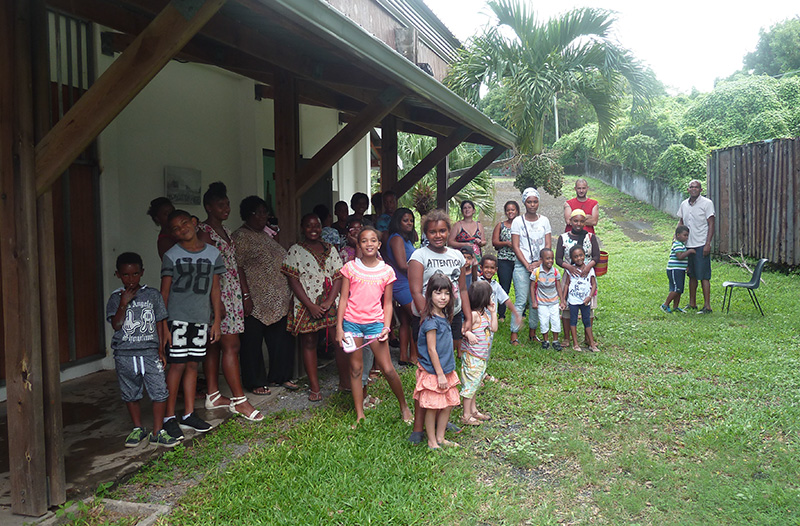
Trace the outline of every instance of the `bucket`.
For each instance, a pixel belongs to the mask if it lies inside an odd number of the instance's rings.
[[[607,273],[608,267],[608,260],[609,256],[608,252],[604,251],[600,251],[600,256],[598,264],[594,268],[596,276],[601,276]]]

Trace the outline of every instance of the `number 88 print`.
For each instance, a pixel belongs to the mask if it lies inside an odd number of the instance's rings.
[[[195,260],[189,257],[183,257],[177,259],[175,263],[175,270],[176,274],[175,280],[172,286],[172,290],[176,292],[186,292],[191,289],[194,293],[203,295],[209,293],[213,275],[212,276],[213,264],[208,258],[199,258]]]

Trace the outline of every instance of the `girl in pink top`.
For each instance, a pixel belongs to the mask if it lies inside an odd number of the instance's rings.
[[[357,417],[356,424],[365,418],[363,405],[364,391],[362,384],[363,360],[361,348],[369,344],[375,356],[375,360],[398,400],[403,420],[410,422],[412,415],[406,403],[400,379],[392,364],[388,343],[392,317],[392,284],[396,279],[394,270],[378,258],[381,234],[374,228],[366,225],[358,235],[358,246],[363,256],[346,263],[341,272],[343,279],[338,310],[336,338],[350,358],[351,386]]]

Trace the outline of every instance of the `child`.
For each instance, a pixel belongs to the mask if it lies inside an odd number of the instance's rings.
[[[161,343],[166,327],[167,311],[162,297],[157,290],[139,284],[144,271],[141,257],[137,253],[127,252],[119,255],[116,261],[116,276],[122,281],[123,287],[113,292],[107,303],[107,319],[115,330],[111,344],[114,351],[115,364],[122,398],[126,405],[135,427],[126,440],[125,447],[136,447],[148,437],[141,421],[140,401],[145,386],[153,404],[153,432],[149,435],[149,443],[173,448],[179,441],[162,429],[165,408],[168,392],[163,368],[166,362]]]
[[[310,392],[308,398],[311,402],[318,402],[322,400],[317,372],[317,359],[316,352],[319,331],[336,326],[337,313],[336,299],[340,292],[342,260],[333,246],[321,240],[321,223],[315,214],[307,214],[302,217],[300,225],[304,240],[291,246],[284,260],[281,270],[287,277],[294,296],[292,308],[289,313],[287,321],[287,330],[296,336],[300,333],[300,342],[305,370],[308,376]],[[337,344],[335,353],[340,379],[340,388],[348,383],[346,358]]]
[[[531,295],[533,308],[538,309],[539,323],[542,336],[542,349],[552,348],[557,351],[562,351],[562,346],[559,337],[561,323],[560,316],[560,309],[566,308],[560,280],[561,276],[558,269],[554,267],[554,252],[549,248],[543,248],[540,252],[541,265],[531,274]],[[551,332],[551,342],[547,341],[548,332]]]
[[[160,260],[164,253],[176,243],[169,229],[168,221],[167,219],[169,215],[175,208],[170,200],[165,197],[159,197],[151,200],[147,213],[156,225],[160,227],[160,230],[157,241],[157,248]]]
[[[597,287],[594,270],[592,267],[586,277],[574,277],[565,272],[563,288],[567,291],[567,301],[569,305],[570,319],[570,330],[573,341],[573,350],[580,351],[577,336],[577,319],[579,311],[584,324],[587,341],[592,352],[600,352],[595,343],[591,327],[590,304]],[[573,265],[582,270],[585,264],[585,252],[582,246],[574,245],[568,252]]]
[[[381,246],[379,230],[366,226],[359,233],[358,242],[362,257],[346,263],[341,272],[343,278],[337,320],[336,341],[343,345],[344,351],[349,354],[351,385],[357,418],[356,424],[365,418],[363,404],[366,393],[365,371],[361,349],[365,344],[371,347],[375,360],[398,400],[403,420],[411,423],[413,417],[406,403],[400,378],[393,366],[389,352],[388,339],[392,317],[392,284],[396,279],[394,270],[376,257]]]
[[[164,254],[161,273],[161,293],[168,311],[169,331],[165,332],[164,344],[168,349],[167,362],[171,364],[166,378],[169,391],[163,427],[174,438],[183,439],[182,429],[193,429],[199,432],[208,432],[212,427],[193,412],[195,399],[198,363],[204,361],[206,354],[206,345],[220,340],[223,311],[221,296],[220,276],[226,272],[224,262],[218,249],[201,241],[197,233],[198,222],[187,211],[175,210],[169,216],[169,224],[177,243]],[[182,384],[185,408],[183,417],[179,423],[175,416],[175,408],[179,389]]]
[[[667,275],[669,283],[669,293],[665,302],[661,306],[661,310],[666,313],[676,312],[685,313],[686,311],[679,306],[681,295],[684,288],[685,276],[688,263],[687,257],[696,253],[695,249],[687,249],[686,245],[689,235],[689,228],[684,225],[680,225],[676,229],[667,266]],[[673,307],[668,307],[672,301]]]
[[[522,318],[506,292],[498,282],[493,280],[494,276],[497,274],[498,266],[498,261],[497,257],[491,254],[487,254],[482,257],[480,264],[481,272],[481,280],[488,282],[492,289],[493,294],[492,301],[496,306],[504,305],[507,309],[511,311],[517,324],[522,324]]]
[[[462,365],[462,386],[461,395],[464,399],[462,423],[466,425],[479,425],[483,422],[492,419],[489,415],[480,413],[477,409],[475,398],[477,390],[485,375],[493,338],[493,334],[498,328],[496,305],[492,300],[493,293],[491,285],[485,281],[481,280],[473,283],[468,292],[472,313],[472,326],[464,333],[465,339],[463,344]]]
[[[347,234],[345,237],[345,244],[338,252],[343,263],[346,263],[360,257],[357,239],[358,239],[358,235],[362,228],[362,220],[358,218],[350,218],[347,223]]]
[[[457,446],[459,444],[444,439],[444,435],[452,408],[459,404],[459,393],[456,387],[460,382],[456,373],[451,324],[454,313],[454,303],[453,286],[450,279],[443,274],[437,273],[430,278],[427,284],[424,307],[419,331],[418,348],[419,359],[414,394],[414,398],[425,411],[425,427],[429,448],[436,449],[442,445]]]
[[[475,257],[475,253],[473,247],[466,247],[459,250],[464,256],[466,263],[465,267],[469,269],[465,276],[466,280],[466,286],[468,291],[472,284],[478,277],[477,266],[478,264]]]

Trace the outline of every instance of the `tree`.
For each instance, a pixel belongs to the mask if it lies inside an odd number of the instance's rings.
[[[593,106],[599,125],[597,141],[600,145],[609,138],[619,114],[621,98],[629,89],[633,99],[632,109],[636,111],[645,106],[657,88],[654,76],[627,50],[616,45],[609,37],[609,31],[615,19],[609,11],[592,8],[577,9],[543,23],[539,22],[528,4],[518,0],[492,0],[488,4],[498,19],[498,25],[487,28],[484,33],[471,41],[453,65],[446,81],[448,85],[467,100],[477,105],[481,86],[502,86],[506,88],[506,106],[512,131],[519,137],[518,149],[525,154],[539,154],[543,151],[545,118],[552,113],[554,95],[568,92],[582,95]],[[506,37],[501,28],[510,28],[514,37]]]
[[[764,74],[772,76],[777,76],[785,74],[800,74],[800,16],[775,24],[767,32],[762,28],[759,32],[759,40],[755,51],[746,54],[743,60],[745,69],[751,70],[756,75]]]

